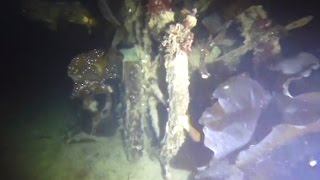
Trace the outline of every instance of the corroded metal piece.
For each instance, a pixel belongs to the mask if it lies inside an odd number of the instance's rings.
[[[123,125],[124,131],[124,143],[127,155],[128,160],[135,161],[142,157],[144,148],[144,137],[143,124],[143,120],[141,112],[141,106],[144,104],[141,101],[143,95],[141,78],[142,76],[141,69],[141,64],[138,62],[125,62],[123,66],[124,71],[123,72],[123,78],[125,89],[125,99],[124,97],[125,112]]]
[[[169,170],[169,162],[172,157],[176,155],[179,149],[185,140],[184,124],[188,124],[188,118],[187,114],[189,103],[189,85],[188,54],[191,50],[191,46],[193,41],[193,34],[189,29],[193,27],[191,24],[196,25],[196,19],[192,18],[188,15],[184,21],[184,25],[179,23],[175,25],[171,25],[167,31],[162,44],[165,55],[164,54],[166,73],[166,80],[168,84],[167,91],[168,89],[168,119],[165,131],[165,136],[162,142],[162,148],[160,154],[160,160],[164,169],[165,177],[169,178],[170,175]],[[191,22],[189,22],[191,18]]]

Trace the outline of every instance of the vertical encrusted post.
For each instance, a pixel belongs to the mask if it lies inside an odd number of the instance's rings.
[[[168,84],[168,88],[167,88],[169,97],[168,100],[168,120],[166,126],[165,136],[162,142],[162,148],[160,154],[160,160],[163,166],[166,179],[170,179],[169,168],[169,162],[172,157],[176,155],[179,149],[185,140],[185,136],[184,129],[188,123],[188,118],[187,113],[189,102],[189,85],[188,58],[188,54],[191,50],[191,46],[193,41],[193,34],[190,30],[196,25],[196,19],[192,14],[187,15],[183,24],[178,23],[170,26],[166,33],[162,44],[165,55],[164,54],[166,73],[166,80]]]
[[[129,161],[137,161],[143,156],[145,140],[145,134],[144,130],[146,111],[143,87],[145,83],[143,61],[144,57],[144,53],[141,42],[141,32],[142,8],[140,0],[125,0],[122,7],[123,23],[122,28],[119,28],[119,36],[117,42],[123,40],[123,32],[125,32],[125,42],[128,44],[135,44],[135,46],[128,49],[119,49],[123,55],[123,83],[124,91],[123,104],[124,114],[121,124],[123,132],[124,147]]]
[[[126,109],[123,121],[124,144],[126,149],[127,155],[128,160],[133,161],[138,160],[143,155],[144,143],[143,119],[143,115],[141,112],[141,105],[144,103],[141,103],[142,96],[141,79],[142,76],[141,71],[141,64],[138,62],[123,62],[123,78],[125,89],[124,105],[127,106],[123,109]]]

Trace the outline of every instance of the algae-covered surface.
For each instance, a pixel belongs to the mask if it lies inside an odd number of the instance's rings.
[[[66,143],[65,138],[68,131],[68,124],[72,123],[76,118],[67,100],[63,101],[55,100],[53,103],[48,100],[41,103],[34,102],[27,106],[23,106],[19,112],[11,113],[7,112],[6,114],[12,114],[5,117],[11,120],[1,125],[0,137],[1,149],[1,164],[2,172],[0,175],[0,179],[63,180],[63,179],[74,180],[136,180],[151,179],[155,180],[162,179],[160,166],[157,159],[151,160],[147,155],[136,162],[128,162],[123,147],[120,130],[114,136],[108,137],[104,136],[96,137],[94,141],[87,141],[71,143]],[[175,170],[173,173],[176,179],[187,179],[189,172],[182,170]]]

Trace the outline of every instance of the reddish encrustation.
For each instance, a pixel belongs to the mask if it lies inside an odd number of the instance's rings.
[[[171,10],[172,2],[172,0],[149,0],[148,3],[147,8],[148,6],[148,11],[152,17],[154,15],[158,15],[160,14],[164,11],[169,10]]]

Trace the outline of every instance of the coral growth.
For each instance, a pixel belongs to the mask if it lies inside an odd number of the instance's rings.
[[[112,98],[114,91],[114,84],[107,83],[110,81],[118,81],[121,77],[121,62],[118,57],[115,53],[111,51],[107,54],[101,50],[94,49],[94,50],[79,55],[73,58],[68,68],[68,74],[72,79],[74,83],[74,87],[72,92],[72,96],[80,98],[83,100],[83,108],[94,114],[92,120],[92,128],[91,133],[96,133],[98,127],[101,122],[106,116],[110,111],[113,105]],[[102,105],[103,109],[98,109],[99,104],[95,99],[95,95],[104,95],[106,100],[104,105]]]
[[[74,58],[71,62],[68,69],[68,73],[69,77],[71,77],[74,82],[73,97],[83,97],[88,95],[92,93],[101,91],[101,93],[108,91],[107,86],[103,84],[104,77],[105,73],[104,69],[105,69],[106,64],[103,59],[104,51],[95,49],[89,52],[81,54]]]
[[[168,101],[168,118],[165,131],[165,136],[162,142],[162,148],[160,153],[160,157],[165,173],[165,177],[170,178],[169,167],[169,162],[172,157],[176,155],[179,149],[185,140],[184,130],[188,121],[187,113],[189,104],[189,80],[188,53],[191,52],[191,47],[193,40],[193,34],[191,30],[196,23],[196,19],[188,15],[183,24],[178,23],[174,25],[170,25],[168,30],[167,30],[161,45],[162,45],[164,52],[164,56],[166,72],[166,80],[168,84],[167,90],[169,94]]]
[[[172,0],[149,0],[148,3],[147,8],[148,6],[148,11],[151,15],[152,16],[156,16],[160,14],[164,11],[166,11],[171,10],[172,4]]]

